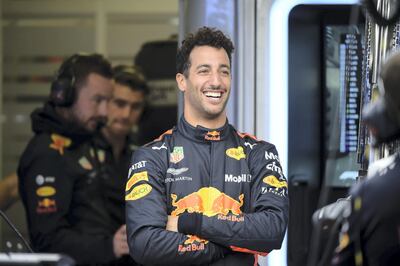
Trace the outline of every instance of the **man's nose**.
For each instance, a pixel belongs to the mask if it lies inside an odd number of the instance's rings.
[[[130,115],[132,111],[132,108],[131,110],[130,105],[129,107],[128,105],[124,107],[122,111],[122,114],[123,118],[128,118]]]
[[[219,87],[222,83],[222,81],[220,73],[216,72],[214,72],[213,74],[212,72],[210,83],[215,87]]]
[[[108,111],[108,105],[107,101],[103,101],[99,104],[98,111],[98,116],[105,117],[107,117]]]

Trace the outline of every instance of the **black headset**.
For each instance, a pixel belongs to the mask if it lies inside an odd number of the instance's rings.
[[[74,67],[76,63],[81,57],[86,55],[74,54],[63,62],[56,74],[52,82],[51,86],[51,90],[49,98],[50,102],[54,104],[55,106],[68,107],[72,105],[75,99],[76,90],[75,86],[76,80],[75,74]]]

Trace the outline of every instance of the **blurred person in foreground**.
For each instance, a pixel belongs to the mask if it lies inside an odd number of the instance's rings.
[[[99,54],[84,55],[76,54],[63,61],[52,83],[49,99],[42,108],[35,110],[31,116],[34,135],[28,144],[20,160],[18,170],[20,195],[26,210],[29,233],[35,252],[63,253],[72,257],[80,265],[114,265],[117,259],[128,252],[125,227],[115,228],[112,222],[112,217],[106,207],[108,200],[105,196],[104,176],[101,170],[101,153],[93,143],[93,137],[107,121],[107,106],[112,94],[112,69],[110,63]]]
[[[400,155],[398,150],[395,154],[377,161],[369,166],[367,180],[353,186],[350,191],[351,199],[351,210],[344,220],[339,237],[339,243],[332,260],[332,265],[378,265],[382,266],[389,265],[400,265],[400,210],[399,206],[400,198]],[[373,139],[374,146],[400,139],[400,53],[395,53],[388,58],[381,70],[381,76],[384,91],[382,96],[376,101],[368,105],[364,111],[363,117],[369,128]]]
[[[288,220],[288,206],[287,183],[281,169],[278,155],[274,145],[257,139],[247,134],[238,132],[228,123],[226,115],[226,105],[231,88],[231,54],[234,48],[232,42],[220,30],[204,27],[187,36],[177,54],[177,69],[176,80],[179,88],[184,94],[184,113],[176,127],[168,131],[152,142],[139,149],[134,153],[126,187],[126,208],[128,240],[131,256],[141,264],[182,265],[202,264],[207,265],[256,265],[258,257],[281,247]]]

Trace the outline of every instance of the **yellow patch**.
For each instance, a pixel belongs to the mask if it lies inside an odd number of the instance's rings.
[[[360,210],[362,205],[362,201],[361,197],[357,197],[354,202],[354,207],[355,211],[359,211]]]
[[[145,196],[151,192],[152,188],[150,185],[146,184],[142,184],[134,188],[129,194],[125,196],[125,200],[127,201],[140,199],[141,198]]]
[[[342,235],[341,234],[339,245],[339,251],[340,251],[347,247],[350,241],[349,235],[346,233]]]
[[[355,258],[355,262],[356,266],[360,266],[363,265],[363,257],[361,252],[359,250],[357,253],[356,251]]]
[[[243,147],[240,146],[236,148],[231,148],[226,150],[226,155],[237,160],[244,159],[246,158],[246,156],[244,152]]]
[[[103,150],[98,150],[97,152],[98,160],[101,162],[99,163],[104,163],[105,161],[105,151]]]
[[[42,187],[41,187],[36,190],[36,194],[41,197],[47,197],[52,196],[56,194],[56,189],[54,187],[48,186],[44,186]]]
[[[89,161],[86,157],[82,157],[79,159],[79,163],[84,169],[88,170],[92,170],[93,168],[92,164]]]
[[[288,186],[286,181],[278,181],[280,180],[276,177],[272,175],[270,175],[263,178],[263,182],[273,187],[278,188],[282,188],[286,187],[287,188]]]
[[[53,142],[49,145],[49,147],[58,151],[62,156],[64,153],[64,148],[66,148],[70,146],[72,142],[71,139],[67,138],[57,134],[51,134],[51,138]]]
[[[135,184],[140,181],[148,181],[148,173],[147,171],[143,171],[143,172],[136,173],[131,176],[128,181],[126,185],[126,192],[130,190],[134,184]]]

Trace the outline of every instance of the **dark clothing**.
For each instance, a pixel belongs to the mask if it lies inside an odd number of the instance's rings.
[[[339,239],[340,243],[333,258],[332,264],[335,265],[400,265],[400,209],[398,204],[400,201],[400,156],[397,154],[376,162],[369,168],[368,179],[354,186],[351,190],[351,213],[344,223]]]
[[[139,262],[145,264],[182,265],[256,265],[257,254],[265,255],[272,250],[280,247],[285,233],[288,217],[287,183],[281,169],[276,149],[272,144],[258,140],[246,134],[239,133],[227,122],[222,128],[211,130],[199,126],[195,128],[188,124],[182,116],[176,128],[164,134],[158,139],[135,152],[132,162],[126,188],[126,205],[128,240],[132,257]],[[178,225],[180,233],[165,230],[168,215],[180,216]]]
[[[104,134],[100,134],[95,137],[95,144],[97,148],[99,156],[99,160],[102,166],[102,171],[104,178],[104,184],[106,188],[104,192],[106,201],[106,208],[111,216],[112,223],[116,231],[121,225],[125,224],[125,187],[132,154],[138,147],[133,141],[133,136],[129,134],[126,140],[126,145],[117,161],[113,153],[112,148],[103,135]]]
[[[105,264],[115,260],[112,241],[116,228],[107,209],[103,177],[100,171],[99,152],[92,144],[92,135],[65,122],[55,111],[53,106],[46,104],[43,108],[36,110],[32,115],[32,127],[35,134],[29,143],[20,160],[18,170],[20,195],[26,210],[29,231],[32,244],[36,252],[47,252],[64,253],[75,259],[78,264]]]

